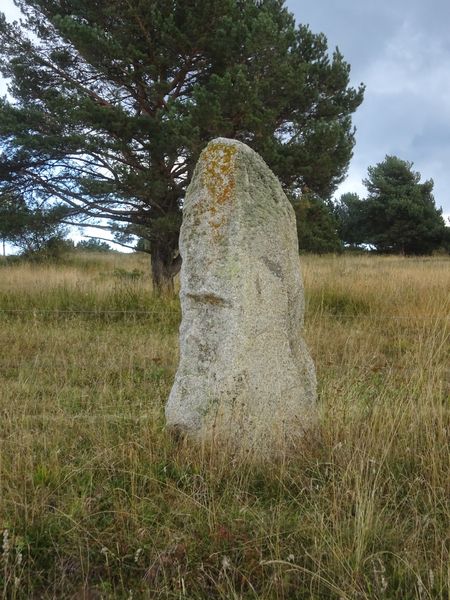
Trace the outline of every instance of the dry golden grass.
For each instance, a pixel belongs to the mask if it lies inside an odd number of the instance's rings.
[[[306,333],[318,370],[321,421],[319,434],[277,461],[256,465],[222,455],[217,451],[176,444],[164,431],[163,408],[176,370],[179,311],[177,300],[152,298],[145,256],[110,255],[72,259],[63,266],[19,265],[0,267],[0,535],[0,586],[3,598],[127,598],[378,599],[421,600],[449,598],[449,523],[450,259],[381,258],[366,256],[306,257],[302,260],[307,300]]]

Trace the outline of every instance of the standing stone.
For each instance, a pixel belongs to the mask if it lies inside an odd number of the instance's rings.
[[[166,409],[168,427],[201,439],[217,435],[243,447],[269,447],[279,441],[298,436],[314,424],[316,417],[316,383],[314,366],[302,337],[304,300],[294,211],[278,180],[259,155],[242,142],[218,137],[210,143],[201,155],[186,196],[180,239],[180,251],[182,256],[181,287],[182,322],[180,329],[180,363]]]

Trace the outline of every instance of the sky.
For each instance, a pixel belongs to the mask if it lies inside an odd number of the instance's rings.
[[[414,164],[414,169],[420,172],[423,180],[432,178],[434,182],[434,194],[437,206],[442,207],[445,217],[450,216],[450,0],[350,0],[287,0],[286,5],[294,14],[298,23],[308,24],[314,33],[323,32],[327,37],[331,53],[337,46],[351,67],[351,84],[356,87],[362,82],[366,85],[365,99],[352,118],[356,129],[356,143],[346,179],[336,192],[336,197],[348,191],[366,195],[362,181],[366,176],[368,167],[382,161],[386,155],[395,155]],[[12,0],[1,0],[1,9],[10,21],[19,16]],[[5,82],[0,80],[0,95],[6,92]]]
[[[365,98],[352,120],[357,129],[354,153],[345,182],[340,187],[336,195],[349,191],[365,195],[362,179],[366,177],[368,166],[381,162],[387,154],[415,163],[413,168],[421,173],[422,180],[433,179],[436,205],[443,208],[444,214],[450,216],[450,6],[449,0],[346,0],[287,0],[286,4],[295,15],[298,23],[308,24],[314,33],[322,32],[327,36],[330,51],[338,47],[351,67],[351,82],[354,87],[363,82],[366,87]]]

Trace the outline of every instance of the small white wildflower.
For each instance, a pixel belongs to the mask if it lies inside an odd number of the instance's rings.
[[[381,578],[380,576],[381,583],[381,587],[380,585],[381,591],[383,594],[386,590],[388,586],[388,583],[383,573],[381,573]]]
[[[425,592],[425,587],[421,578],[420,575],[417,575],[417,585],[420,599],[421,597],[422,599]]]
[[[432,569],[430,569],[429,574],[430,588],[433,588],[434,586],[434,573]]]
[[[3,539],[2,543],[3,555],[3,559],[6,561],[8,558],[10,548],[9,533],[8,529],[3,530]]]
[[[8,551],[9,549],[9,533],[8,529],[5,529],[3,532],[3,541],[2,548],[3,546],[3,551]]]
[[[375,577],[379,590],[383,595],[386,590],[388,586],[388,582],[385,576],[386,569],[382,559],[378,557],[377,559],[373,561],[373,568]],[[378,563],[378,568],[376,567]]]

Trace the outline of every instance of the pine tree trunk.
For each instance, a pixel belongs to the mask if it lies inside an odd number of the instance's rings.
[[[153,289],[156,294],[174,294],[174,277],[179,272],[181,264],[181,259],[179,255],[174,259],[174,250],[166,245],[154,241],[151,245],[151,265]]]

